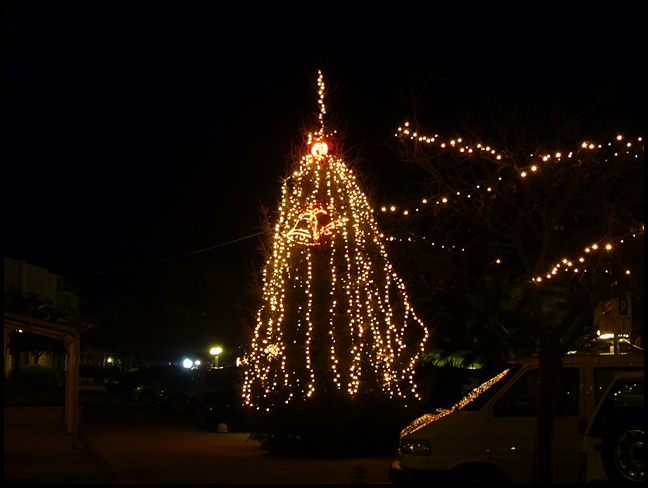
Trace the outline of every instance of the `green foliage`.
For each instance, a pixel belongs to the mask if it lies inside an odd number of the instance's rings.
[[[4,402],[5,406],[60,406],[64,404],[64,390],[58,383],[56,373],[52,368],[42,365],[28,364],[14,371],[5,379],[4,386]]]
[[[57,385],[56,373],[52,368],[44,365],[28,364],[12,372],[10,376],[10,381],[14,382],[20,386],[27,389],[32,389],[49,388]]]
[[[261,442],[262,449],[274,455],[308,458],[323,458],[328,459],[391,455],[395,455],[398,444],[400,430],[421,414],[418,407],[408,407],[400,400],[391,399],[382,394],[352,398],[337,396],[329,396],[295,402],[276,408],[270,413],[258,417],[258,423],[249,438]]]

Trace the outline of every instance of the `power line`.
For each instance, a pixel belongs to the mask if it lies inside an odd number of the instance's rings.
[[[207,252],[219,248],[223,247],[258,236],[264,232],[258,232],[253,234],[236,239],[213,246],[193,251],[186,253],[137,264],[92,273],[88,273],[81,275],[76,275],[73,277],[82,277],[93,276],[103,274],[119,272],[144,267],[175,260]]]

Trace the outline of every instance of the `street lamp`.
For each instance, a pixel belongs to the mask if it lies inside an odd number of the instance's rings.
[[[219,360],[219,356],[223,351],[221,347],[212,347],[210,350],[210,354],[214,356],[214,367],[218,368]]]

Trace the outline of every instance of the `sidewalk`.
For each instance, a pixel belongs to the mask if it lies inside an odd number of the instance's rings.
[[[344,459],[336,460],[300,459],[268,455],[259,449],[257,443],[249,441],[247,433],[212,433],[194,425],[169,421],[166,415],[131,410],[130,403],[108,394],[98,386],[83,386],[81,390],[84,408],[76,443],[64,426],[4,426],[4,485],[35,484],[392,484],[388,477],[389,458]],[[121,414],[112,404],[124,404]]]
[[[203,479],[197,476],[196,471],[209,472],[204,464],[197,464],[194,471],[189,471],[185,468],[167,472],[168,477],[161,478],[159,463],[150,463],[142,468],[142,472],[132,477],[133,473],[128,471],[115,473],[88,441],[84,439],[85,445],[78,443],[76,448],[72,447],[71,436],[61,427],[10,426],[5,428],[4,445],[4,485],[39,484],[223,484],[392,484],[387,478],[387,460],[360,465],[353,460],[328,463],[324,461],[303,460],[295,462],[289,459],[262,457],[252,472],[249,461],[242,462],[234,460],[231,465],[231,472],[225,472],[222,476],[214,477],[213,473]],[[329,473],[316,482],[317,474],[323,469],[319,463],[331,464],[333,469],[341,469],[337,476]]]
[[[106,484],[115,483],[111,470],[94,452],[92,448],[84,444],[83,435],[79,436],[76,448],[73,447],[72,437],[63,426],[4,426],[4,484]]]
[[[4,484],[110,484],[117,483],[116,478],[109,465],[102,460],[84,433],[88,428],[84,424],[82,419],[76,439],[68,432],[66,426],[20,425],[4,425],[4,467],[3,476]],[[99,385],[80,385],[80,396],[87,392],[105,392],[104,386]]]

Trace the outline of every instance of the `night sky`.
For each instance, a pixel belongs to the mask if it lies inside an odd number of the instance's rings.
[[[644,89],[644,5],[301,5],[18,5],[4,4],[4,255],[43,267],[58,275],[105,280],[120,269],[155,267],[157,263],[202,258],[244,266],[259,258],[255,250],[261,203],[275,209],[290,149],[300,142],[301,120],[318,109],[314,82],[321,67],[329,86],[336,86],[331,110],[348,124],[349,145],[358,146],[366,175],[387,193],[392,165],[384,145],[410,114],[400,96],[428,76],[437,103],[434,112],[439,127],[478,99],[530,100],[541,95],[556,95],[579,108],[589,105],[608,88],[612,95],[606,107],[612,117],[627,117],[643,131]]]

